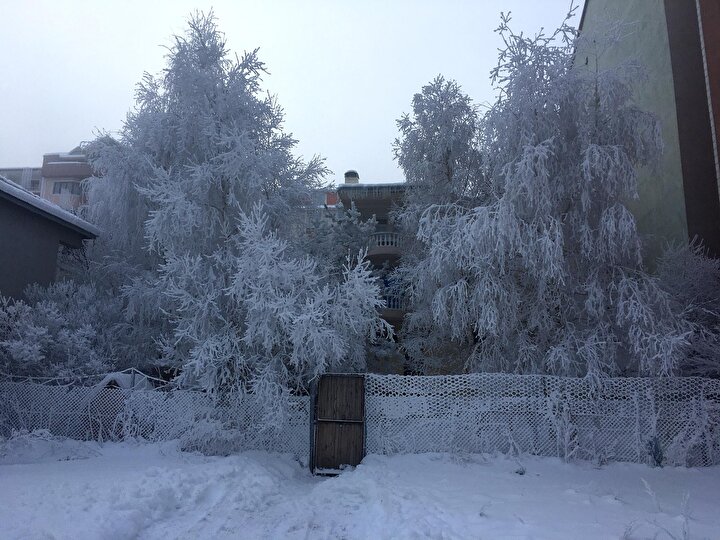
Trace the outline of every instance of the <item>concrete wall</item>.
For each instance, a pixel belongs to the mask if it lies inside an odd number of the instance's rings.
[[[614,66],[630,59],[638,60],[647,70],[648,80],[636,88],[635,99],[638,106],[655,114],[660,121],[664,145],[664,153],[657,167],[639,170],[638,184],[639,200],[627,202],[636,217],[639,230],[646,238],[646,259],[651,266],[667,242],[682,243],[687,241],[688,233],[675,96],[672,67],[663,0],[587,0],[582,29],[587,32],[597,32],[613,22],[620,21],[626,24],[624,39],[599,59],[599,68]]]
[[[0,198],[0,295],[21,298],[26,286],[33,283],[48,284],[55,280],[58,249],[61,242],[70,246],[77,247],[82,244],[82,240],[78,234],[4,198]]]

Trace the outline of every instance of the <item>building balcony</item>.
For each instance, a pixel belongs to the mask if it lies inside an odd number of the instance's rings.
[[[380,264],[385,260],[390,260],[392,262],[400,256],[401,251],[400,249],[401,239],[399,234],[394,232],[379,232],[371,235],[368,241],[368,246],[367,257],[375,264]]]
[[[379,221],[386,219],[393,207],[402,203],[407,184],[403,183],[371,184],[348,183],[338,186],[337,193],[345,208],[349,208],[354,204],[364,221],[374,215]]]
[[[388,291],[383,291],[382,298],[385,302],[385,307],[381,309],[380,313],[381,317],[392,324],[401,321],[407,309],[407,301],[399,294]]]

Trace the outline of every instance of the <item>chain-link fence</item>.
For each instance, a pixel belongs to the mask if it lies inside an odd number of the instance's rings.
[[[396,376],[366,375],[366,453],[477,452],[523,453],[604,461],[630,461],[655,464],[702,465],[720,464],[720,381],[697,378],[609,378],[597,384],[585,379],[495,374],[480,374],[449,376]],[[151,441],[180,439],[187,448],[219,453],[251,449],[290,452],[305,462],[309,454],[311,413],[309,397],[294,397],[269,420],[267,406],[247,395],[231,403],[217,403],[206,393],[183,390],[161,391],[49,385],[26,383],[0,382],[0,435],[7,436],[14,430],[48,429],[52,434],[83,440],[119,440],[130,436]]]
[[[247,395],[230,402],[216,402],[207,393],[185,390],[158,391],[148,390],[132,390],[99,386],[90,387],[58,386],[28,383],[0,382],[0,435],[7,436],[15,430],[29,430],[45,429],[54,435],[83,440],[120,440],[131,437],[154,441],[181,439],[185,447],[217,453],[227,453],[244,449],[268,450],[291,453],[306,461],[309,454],[310,405],[308,397],[293,397],[274,418],[269,419],[263,403]]]
[[[655,464],[702,465],[720,464],[720,381],[697,378],[614,378],[595,383],[585,379],[497,374],[473,374],[454,376],[389,376],[367,375],[366,380],[366,452],[383,454],[433,452],[482,452],[521,453],[605,461],[629,461]]]

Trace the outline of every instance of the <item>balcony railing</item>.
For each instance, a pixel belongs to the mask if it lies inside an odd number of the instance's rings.
[[[402,296],[393,294],[384,294],[382,298],[385,301],[386,305],[385,309],[392,310],[406,310],[406,302]]]
[[[371,234],[368,243],[368,249],[372,250],[375,248],[385,248],[390,247],[399,248],[401,240],[399,234],[394,232],[380,232]]]
[[[357,199],[364,198],[384,199],[389,198],[399,198],[403,196],[407,187],[407,183],[389,183],[387,184],[346,184],[338,186],[337,191],[341,198]]]

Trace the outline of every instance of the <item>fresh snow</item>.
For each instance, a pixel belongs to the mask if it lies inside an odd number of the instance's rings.
[[[717,538],[720,530],[720,467],[699,469],[659,468],[617,463],[599,467],[589,463],[567,464],[553,458],[434,454],[387,456],[368,455],[359,466],[336,477],[315,477],[288,455],[250,452],[228,457],[209,457],[179,452],[176,444],[84,443],[46,438],[23,437],[0,444],[0,536],[5,539],[36,538],[72,539],[271,538],[340,538],[355,539],[410,538],[532,538],[537,539],[682,538],[685,530],[690,538]]]
[[[83,165],[87,165],[87,161],[83,161],[75,160],[72,161],[68,160],[64,160],[62,161],[51,161],[46,163],[46,165],[59,165],[70,164]],[[78,156],[74,156],[72,157],[76,157]]]

